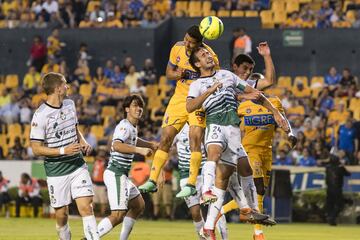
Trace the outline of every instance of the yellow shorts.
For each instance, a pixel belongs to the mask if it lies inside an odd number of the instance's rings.
[[[204,128],[206,127],[205,115],[204,111],[198,110],[195,111],[189,114],[186,109],[186,98],[183,97],[179,98],[180,97],[174,95],[171,99],[168,105],[163,119],[162,128],[169,126],[173,126],[174,127],[179,131],[181,130],[183,126],[187,123],[191,126],[198,126]]]
[[[269,147],[269,149],[259,148],[252,148],[250,149],[245,147],[246,150],[248,155],[249,161],[253,171],[253,177],[255,178],[259,178],[270,177],[270,175],[272,167],[272,151]]]

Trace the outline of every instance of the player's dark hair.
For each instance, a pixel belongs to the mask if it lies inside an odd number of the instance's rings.
[[[42,86],[44,90],[47,95],[50,95],[54,93],[56,87],[60,86],[64,81],[64,77],[62,74],[58,73],[51,72],[49,73],[44,75],[42,82]]]
[[[200,32],[199,27],[198,25],[195,25],[191,26],[191,27],[187,29],[186,33],[192,38],[194,38],[197,42],[201,42],[203,41],[203,37]]]
[[[124,100],[123,106],[124,116],[126,119],[127,115],[126,108],[129,108],[132,102],[134,101],[142,108],[143,108],[145,104],[143,99],[140,95],[134,94],[133,95],[127,96]]]
[[[244,63],[255,64],[255,62],[251,56],[247,54],[240,54],[235,58],[234,63],[238,66],[239,66]]]
[[[192,51],[189,58],[189,62],[192,67],[196,72],[200,72],[200,69],[194,64],[199,61],[198,56],[197,58],[196,53],[200,51],[201,49],[201,47],[198,47],[193,50]]]

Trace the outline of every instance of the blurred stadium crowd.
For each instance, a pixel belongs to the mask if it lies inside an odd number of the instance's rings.
[[[215,15],[222,17],[260,17],[263,28],[272,28],[276,27],[285,28],[339,28],[360,27],[360,0],[329,1],[319,0],[293,0],[289,1],[281,0],[216,0],[206,1],[194,0],[188,1],[172,0],[60,0],[0,0],[0,28],[80,28],[103,27],[107,28],[154,27],[162,20],[169,16],[184,17],[197,17]]]

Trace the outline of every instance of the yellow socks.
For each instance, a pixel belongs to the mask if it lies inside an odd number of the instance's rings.
[[[224,214],[225,214],[231,211],[239,208],[235,200],[232,200],[226,204],[222,207],[222,211],[220,211]]]
[[[263,214],[263,203],[264,195],[257,195],[258,202],[258,206],[261,214],[262,212]],[[256,230],[258,231],[260,230],[261,232],[262,228],[262,225],[258,224],[255,224],[254,228],[255,232]]]
[[[187,183],[192,185],[195,186],[196,184],[197,178],[199,171],[202,159],[202,153],[200,152],[193,152],[191,153],[190,164],[190,169],[188,181]]]
[[[160,174],[162,168],[168,159],[168,153],[161,150],[157,150],[155,153],[154,158],[151,169],[150,176],[150,180],[157,182],[157,180]]]

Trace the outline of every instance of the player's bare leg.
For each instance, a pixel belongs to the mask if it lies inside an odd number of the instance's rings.
[[[75,201],[77,205],[79,213],[82,217],[83,223],[84,232],[86,239],[92,239],[97,240],[100,238],[97,229],[97,225],[92,206],[93,196],[88,196],[90,197],[80,197],[75,199]]]
[[[178,131],[175,127],[171,126],[167,126],[163,128],[162,127],[162,132],[160,141],[158,149],[155,153],[154,158],[151,169],[150,176],[149,180],[145,183],[143,185],[139,186],[139,190],[142,192],[156,192],[157,188],[156,183],[162,168],[168,159],[168,153],[169,151],[173,141],[178,132]]]
[[[60,240],[69,240],[71,239],[71,235],[70,228],[68,224],[68,206],[62,206],[64,207],[56,208],[55,207],[56,224],[56,228],[58,236]]]
[[[113,210],[109,216],[101,220],[101,221],[98,225],[98,229],[100,237],[101,237],[110,232],[113,228],[121,223],[123,223],[122,229],[120,234],[120,239],[127,239],[134,225],[136,220],[142,213],[145,207],[144,201],[141,195],[140,195],[135,198],[129,201],[129,210]]]
[[[176,196],[176,197],[181,198],[189,196],[196,194],[196,190],[195,185],[196,185],[196,181],[199,171],[202,159],[201,144],[203,139],[204,133],[204,128],[203,128],[199,126],[190,126],[189,134],[190,148],[191,152],[190,163],[190,169],[188,181],[186,186],[182,188],[182,189]]]

